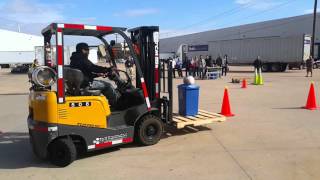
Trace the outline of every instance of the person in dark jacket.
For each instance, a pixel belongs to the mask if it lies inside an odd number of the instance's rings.
[[[223,66],[222,65],[222,57],[221,59],[220,54],[216,60],[216,65],[219,67]]]
[[[213,61],[211,57],[212,56],[207,55],[205,59],[206,62],[206,66],[209,67],[213,67]]]
[[[208,68],[213,67],[213,61],[211,57],[212,56],[207,55],[205,59],[205,63],[206,65],[204,74],[207,75],[208,69]]]
[[[258,73],[259,71],[262,67],[262,62],[260,56],[257,56],[256,60],[253,62],[253,65],[256,70],[257,68]]]
[[[105,81],[98,80],[94,80],[94,78],[99,77],[104,77],[107,75],[111,75],[112,73],[112,68],[109,68],[96,65],[91,62],[88,58],[89,52],[89,48],[88,44],[84,43],[80,43],[76,45],[76,52],[73,52],[71,58],[70,67],[73,68],[81,70],[84,76],[84,81],[81,86],[83,88],[90,86],[91,86],[92,89],[102,90],[101,91],[107,98],[111,106],[116,104],[120,96],[113,87],[112,84]]]
[[[311,74],[311,78],[313,74],[312,69],[313,71],[313,66],[314,60],[312,56],[310,56],[306,61],[306,67],[307,73],[306,77],[310,76],[309,75],[309,71]]]

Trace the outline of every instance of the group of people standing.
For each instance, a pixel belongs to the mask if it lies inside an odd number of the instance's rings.
[[[205,79],[208,69],[208,67],[220,67],[222,72],[222,75],[227,75],[228,67],[228,57],[226,54],[222,59],[219,55],[215,61],[211,56],[207,55],[204,59],[204,56],[200,55],[201,56],[195,56],[190,59],[191,58],[185,58],[187,59],[183,62],[179,57],[174,58],[172,62],[173,74],[174,79],[176,77],[175,72],[177,71],[179,77],[183,77],[182,69],[185,68],[186,72],[186,76],[190,76],[197,77],[201,79]]]

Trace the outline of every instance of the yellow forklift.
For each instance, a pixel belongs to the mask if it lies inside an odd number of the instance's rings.
[[[45,66],[36,67],[29,76],[31,84],[29,99],[29,108],[28,125],[30,140],[34,153],[41,158],[48,158],[52,164],[63,167],[68,165],[76,159],[78,152],[88,152],[134,142],[144,145],[154,145],[160,140],[165,124],[172,125],[182,129],[185,125],[198,125],[210,123],[209,119],[214,119],[215,115],[205,111],[201,111],[198,117],[181,117],[172,113],[172,88],[171,63],[167,62],[169,67],[168,72],[164,70],[164,62],[159,60],[159,26],[147,26],[130,29],[116,27],[73,24],[52,23],[42,31],[44,38],[44,52]],[[80,70],[71,68],[65,63],[64,49],[64,36],[90,36],[98,39],[104,44],[98,48],[110,55],[110,64],[116,72],[113,79],[121,96],[117,105],[111,107],[107,98],[101,94],[101,91],[87,87],[80,87],[85,78]],[[136,68],[136,81],[135,86],[125,71],[118,69],[113,55],[112,48],[105,38],[113,34],[118,34],[124,39]],[[169,89],[161,95],[161,89]],[[197,121],[193,118],[199,118],[204,121]],[[222,121],[223,117],[219,116],[218,119]],[[130,39],[125,33],[130,33]],[[54,51],[55,57],[51,57]]]

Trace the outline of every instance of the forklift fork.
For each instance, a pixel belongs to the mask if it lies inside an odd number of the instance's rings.
[[[166,123],[171,124],[172,122],[173,105],[172,84],[172,60],[162,60],[164,59],[160,60],[160,71],[161,76],[160,83],[161,91],[159,91],[163,94],[165,94],[168,96],[163,96],[161,99],[161,116]],[[167,68],[167,69],[165,68],[166,66]],[[166,88],[167,86],[167,90]]]

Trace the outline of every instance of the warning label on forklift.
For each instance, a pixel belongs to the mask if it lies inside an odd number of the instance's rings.
[[[69,103],[69,107],[86,107],[91,106],[91,102],[71,102],[73,103]]]
[[[92,142],[95,144],[103,143],[117,140],[125,138],[129,137],[128,136],[128,134],[126,133],[121,133],[121,134],[109,136],[101,138],[97,138]]]

